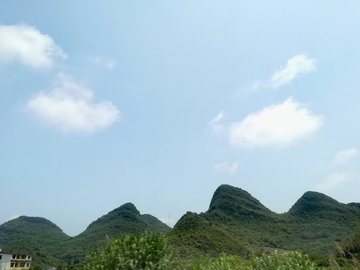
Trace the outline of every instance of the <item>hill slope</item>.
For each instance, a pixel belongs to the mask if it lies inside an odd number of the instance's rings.
[[[289,231],[288,236],[291,241],[286,245],[290,248],[294,249],[296,243],[296,248],[301,249],[320,254],[326,254],[333,250],[334,243],[345,240],[360,228],[360,209],[354,206],[340,203],[328,196],[317,192],[306,192],[292,207],[287,213],[283,214],[288,224]]]
[[[41,266],[44,270],[44,268],[49,268],[52,266],[58,266],[63,264],[62,260],[57,259],[53,257],[47,252],[38,244],[29,240],[15,240],[3,246],[3,249],[9,252],[16,252],[20,253],[31,254],[32,256],[32,267],[36,265],[37,265]]]
[[[118,236],[121,234],[126,234],[137,233],[147,231],[159,231],[157,232],[165,233],[169,231],[170,227],[160,221],[156,218],[150,215],[142,216],[140,213],[132,203],[127,203],[113,210],[107,214],[99,218],[88,226],[86,230],[72,239],[71,245],[76,246],[80,246],[87,250],[97,244],[101,244],[105,241],[107,236]]]
[[[99,218],[90,224],[84,232],[74,237],[69,237],[57,226],[53,223],[43,218],[23,216],[0,225],[0,248],[4,248],[11,247],[12,250],[17,247],[32,246],[34,242],[50,254],[49,255],[67,262],[74,261],[78,261],[84,256],[86,252],[95,247],[101,245],[106,242],[106,237],[117,236],[121,234],[140,233],[146,231],[155,231],[163,234],[172,229],[156,218],[148,214],[142,215],[140,213],[132,203],[127,203]],[[18,241],[23,241],[21,245],[13,245]],[[37,263],[41,264],[46,263],[46,260]],[[47,262],[50,264],[53,260]]]
[[[61,229],[51,222],[43,218],[23,216],[0,225],[0,248],[7,247],[13,249],[30,247],[37,251],[42,250],[39,254],[43,254],[41,263],[46,263],[46,259],[54,261],[53,257],[68,262],[78,262],[88,250],[105,242],[107,236],[118,236],[122,234],[138,233],[146,231],[156,231],[167,235],[170,243],[176,248],[180,256],[184,257],[199,256],[206,253],[212,256],[217,256],[222,252],[245,256],[250,252],[255,252],[265,247],[296,250],[301,249],[307,253],[314,253],[318,255],[329,255],[333,250],[334,243],[347,239],[360,229],[360,203],[343,204],[323,194],[316,192],[306,192],[291,208],[286,214],[275,214],[244,190],[228,185],[221,185],[214,193],[207,211],[199,214],[188,212],[179,220],[172,230],[158,219],[150,215],[142,215],[132,203],[125,204],[92,222],[85,231],[74,237],[67,236]]]
[[[8,244],[13,241],[22,239],[23,240],[27,240],[38,244],[45,249],[54,256],[59,255],[59,251],[64,244],[72,238],[67,235],[56,225],[50,221],[44,218],[38,217],[33,217],[21,216],[17,218],[4,223],[0,227],[0,247]]]
[[[315,253],[319,255],[329,255],[333,250],[335,241],[341,241],[352,235],[360,226],[360,210],[356,204],[345,205],[323,194],[315,192],[306,192],[293,206],[286,214],[277,214],[269,210],[247,192],[241,189],[227,185],[221,185],[214,193],[209,208],[205,213],[193,214],[192,223],[185,214],[174,227],[173,231],[169,233],[170,241],[175,244],[178,239],[188,238],[197,239],[196,242],[213,243],[219,239],[214,231],[207,229],[207,234],[202,236],[191,228],[197,223],[196,218],[202,218],[202,224],[208,223],[226,233],[220,242],[226,244],[229,238],[237,242],[242,246],[254,251],[264,247],[287,249],[301,249],[308,253]],[[227,252],[233,254],[238,252],[235,247],[230,245]],[[179,253],[186,253],[186,248],[179,245]]]

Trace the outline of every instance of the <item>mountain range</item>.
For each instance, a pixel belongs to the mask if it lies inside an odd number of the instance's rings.
[[[223,251],[229,254],[239,255],[239,246],[242,246],[242,254],[258,252],[265,248],[292,250],[301,250],[309,254],[313,253],[319,256],[330,256],[334,250],[336,242],[340,242],[354,235],[360,228],[360,209],[358,203],[343,204],[321,193],[315,192],[306,192],[291,208],[288,212],[281,214],[274,213],[245,191],[241,189],[227,185],[221,185],[215,192],[210,203],[209,209],[204,213],[197,214],[189,212],[182,217],[168,234],[170,241],[177,246],[181,256],[192,256],[204,252],[216,255]],[[202,245],[206,238],[207,245]],[[238,246],[235,241],[242,244]]]
[[[33,260],[40,264],[52,264],[64,262],[78,262],[91,249],[104,243],[107,236],[117,236],[121,234],[140,233],[146,231],[155,231],[167,236],[168,240],[180,257],[187,258],[207,254],[211,256],[217,256],[222,252],[229,254],[244,256],[250,253],[259,253],[270,249],[301,250],[306,253],[321,256],[328,256],[333,253],[336,242],[344,241],[360,230],[360,203],[343,204],[321,193],[315,192],[307,192],[297,200],[287,213],[278,214],[268,209],[246,191],[229,185],[221,185],[215,191],[207,211],[199,214],[190,212],[184,214],[172,229],[155,217],[148,214],[141,214],[132,203],[125,204],[92,222],[82,233],[74,237],[67,236],[57,225],[44,218],[21,216],[0,225],[0,248],[7,251],[33,253]]]
[[[0,225],[0,248],[9,252],[21,252],[28,253],[33,255],[33,261],[43,264],[55,261],[60,262],[78,261],[85,256],[86,252],[97,246],[100,246],[105,243],[107,237],[116,237],[122,234],[140,233],[146,231],[155,231],[165,235],[171,228],[153,216],[147,214],[141,215],[140,213],[132,203],[126,203],[94,221],[87,227],[85,231],[74,237],[67,236],[57,225],[44,218],[21,216],[17,218]],[[34,250],[35,244],[42,248],[41,250]],[[37,256],[44,260],[36,260]]]

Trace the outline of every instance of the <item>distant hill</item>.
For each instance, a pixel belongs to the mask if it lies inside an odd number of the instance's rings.
[[[335,242],[340,242],[350,238],[360,229],[360,203],[343,204],[338,202],[330,197],[318,192],[307,192],[297,200],[287,213],[277,214],[268,209],[249,193],[241,189],[228,185],[221,185],[216,189],[210,202],[209,209],[205,212],[200,214],[188,212],[178,221],[172,229],[153,216],[146,214],[141,214],[132,203],[125,204],[113,210],[91,223],[84,232],[74,237],[69,237],[55,224],[44,218],[23,216],[0,225],[0,248],[35,254],[33,262],[44,265],[53,265],[57,263],[75,264],[82,260],[86,252],[95,247],[103,245],[107,237],[118,236],[122,234],[140,233],[146,231],[155,231],[166,235],[169,242],[181,257],[186,258],[207,254],[214,257],[223,252],[246,257],[248,253],[255,253],[270,249],[301,250],[306,253],[321,256],[330,255],[334,250]]]
[[[227,231],[220,226],[195,213],[187,212],[177,223],[168,235],[169,242],[175,249],[180,257],[185,258],[189,258],[200,257],[205,254],[215,257],[223,252],[236,255],[245,256],[250,252],[241,241],[235,238]]]
[[[38,265],[42,267],[43,268],[49,268],[52,266],[56,266],[56,267],[64,263],[62,260],[53,257],[38,244],[29,240],[25,240],[19,239],[20,240],[15,240],[3,246],[3,250],[5,250],[8,252],[16,252],[20,253],[31,254],[32,256],[32,266]]]
[[[82,247],[85,252],[96,245],[101,245],[106,241],[106,237],[115,236],[119,236],[122,234],[138,233],[146,231],[156,231],[164,234],[172,229],[156,218],[150,215],[141,215],[140,213],[132,203],[127,203],[113,210],[90,224],[84,232],[74,237],[70,243],[70,246],[76,248]]]
[[[160,221],[160,220],[153,216],[149,214],[143,214],[142,217],[144,221],[145,221],[152,231],[156,231],[162,233],[160,234],[165,234],[171,230],[171,228],[166,224]]]
[[[4,223],[0,227],[0,247],[8,244],[16,240],[28,240],[36,243],[47,250],[51,254],[55,256],[59,254],[59,248],[64,243],[70,240],[72,238],[67,235],[56,225],[50,221],[44,218],[38,217],[33,217],[21,216],[17,218]]]
[[[306,192],[291,208],[287,213],[283,214],[287,222],[289,230],[286,236],[290,240],[286,245],[290,248],[295,248],[302,249],[309,253],[316,253],[322,255],[328,254],[333,251],[335,242],[340,242],[352,236],[360,227],[360,208],[351,205],[340,203],[330,197],[318,192]]]
[[[132,203],[127,203],[99,218],[90,224],[84,232],[74,237],[69,237],[58,227],[53,223],[43,218],[22,216],[0,225],[0,248],[5,248],[14,241],[21,240],[26,242],[25,246],[31,246],[31,243],[37,243],[48,254],[65,262],[78,261],[91,249],[105,243],[107,237],[118,236],[122,234],[140,233],[146,231],[155,231],[164,234],[172,229],[156,218],[148,214],[142,215],[140,213]]]
[[[272,212],[244,190],[228,185],[221,185],[214,193],[209,208],[205,213],[193,214],[190,220],[188,212],[178,222],[169,234],[169,241],[175,245],[178,241],[178,252],[185,255],[190,251],[186,244],[192,242],[193,253],[208,249],[212,250],[212,254],[219,254],[226,246],[228,254],[239,254],[238,247],[242,247],[244,255],[246,249],[255,252],[265,247],[294,250],[302,250],[307,253],[314,253],[320,256],[330,255],[333,251],[335,242],[339,242],[354,234],[360,227],[360,208],[354,203],[349,205],[343,204],[323,194],[316,192],[306,192],[293,206],[287,213],[279,214]],[[200,227],[199,220],[201,220],[201,226],[206,227],[206,233],[200,233],[192,228]],[[217,251],[213,248],[215,244],[224,248]],[[217,231],[223,231],[223,237],[219,239]],[[239,243],[238,246],[229,244],[230,241]]]

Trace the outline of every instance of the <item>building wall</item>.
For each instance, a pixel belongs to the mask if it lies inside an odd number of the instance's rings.
[[[1,258],[0,261],[0,270],[27,270],[30,268],[31,262],[31,257],[28,255],[24,256],[23,254],[14,254],[0,253]]]
[[[9,269],[10,265],[10,261],[12,257],[12,255],[10,254],[4,254],[0,253],[1,258],[0,261],[0,270],[5,270]]]
[[[30,266],[28,267],[13,267],[7,268],[10,270],[26,270],[30,268]]]
[[[31,261],[29,260],[23,260],[15,259],[17,260],[11,259],[10,264],[10,270],[16,270],[20,269],[25,270],[30,268],[30,265]]]
[[[10,261],[12,256],[11,254],[4,254],[0,253],[1,258],[0,261],[0,270],[5,270],[9,269],[10,265]]]

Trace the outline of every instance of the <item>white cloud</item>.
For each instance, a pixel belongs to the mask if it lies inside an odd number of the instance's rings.
[[[92,57],[89,59],[91,63],[95,66],[99,68],[105,68],[111,70],[115,67],[117,61],[109,59],[104,57],[96,56],[94,57]]]
[[[296,102],[289,98],[281,104],[269,106],[265,108],[260,112],[248,115],[243,121],[231,124],[229,129],[230,143],[233,147],[250,148],[273,147],[281,147],[286,146],[300,139],[305,138],[316,130],[318,130],[322,123],[322,117],[314,115],[304,106]]]
[[[354,148],[350,148],[343,150],[336,153],[333,159],[333,163],[336,164],[341,164],[346,163],[359,157],[360,153],[358,149]]]
[[[270,87],[275,88],[277,88],[289,82],[295,78],[298,74],[303,73],[308,73],[314,70],[315,70],[315,61],[314,59],[310,59],[305,55],[297,55],[292,58],[288,60],[286,67],[281,69],[273,74],[270,80]]]
[[[321,192],[325,193],[330,191],[340,186],[345,183],[350,181],[358,177],[355,173],[351,171],[352,172],[337,172],[329,174],[326,179],[322,182],[315,186],[315,189]]]
[[[40,33],[39,30],[34,27],[23,24],[17,25],[8,25],[10,26],[0,25],[0,61],[7,62],[18,61],[26,66],[29,66],[33,68],[50,68],[53,64],[53,57],[59,57],[65,60],[67,57],[65,53],[56,45],[51,37]]]
[[[255,82],[249,87],[253,90],[256,90],[260,88],[269,88],[276,89],[287,83],[291,82],[295,78],[302,73],[308,73],[315,70],[315,59],[309,59],[305,54],[301,54],[293,57],[289,59],[285,67],[280,69],[273,74],[269,80]]]
[[[225,116],[225,112],[224,111],[220,111],[218,115],[207,124],[213,129],[214,134],[219,135],[225,132],[226,131],[225,127],[221,124],[219,124],[219,121]]]
[[[234,162],[231,164],[227,162],[222,162],[224,163],[221,163],[214,165],[214,169],[218,172],[221,173],[225,173],[230,175],[234,175],[236,172],[238,168],[239,164],[239,162]]]
[[[27,110],[31,112],[41,120],[59,129],[64,132],[71,133],[69,132],[91,133],[108,128],[111,125],[119,118],[119,110],[109,101],[104,101],[100,103],[93,103],[92,101],[94,94],[91,90],[84,87],[75,82],[70,76],[61,73],[56,76],[54,82],[53,89],[48,93],[39,92],[35,98],[28,100],[26,106]]]

